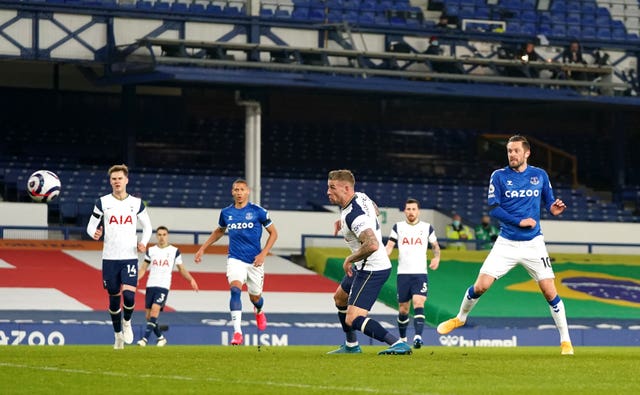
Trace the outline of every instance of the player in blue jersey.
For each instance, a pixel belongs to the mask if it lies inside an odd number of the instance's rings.
[[[250,300],[254,306],[257,326],[260,331],[266,329],[267,323],[265,314],[262,310],[263,304],[264,263],[266,257],[273,246],[278,236],[276,228],[269,216],[268,211],[260,206],[249,202],[250,188],[245,180],[239,179],[233,183],[231,191],[235,203],[222,209],[218,222],[218,226],[198,250],[195,256],[195,262],[199,264],[207,247],[213,244],[228,232],[229,240],[229,248],[226,273],[230,288],[230,309],[234,332],[231,345],[242,345],[243,337],[241,323],[242,310],[241,295],[241,288],[246,282]],[[263,226],[269,234],[265,247],[261,249],[261,239]]]
[[[411,347],[386,330],[380,323],[368,317],[369,312],[391,272],[391,264],[382,241],[381,229],[377,217],[376,205],[364,193],[354,192],[355,178],[350,170],[336,170],[329,172],[327,193],[330,203],[340,206],[341,216],[339,228],[352,253],[344,259],[343,266],[346,275],[339,287],[348,297],[343,327],[351,327],[379,341],[387,343],[390,347],[378,353],[382,355],[389,354],[406,355],[411,354]],[[335,354],[344,354],[358,352],[352,349],[348,350],[348,343],[330,353]],[[336,304],[340,302],[334,297]]]
[[[151,236],[152,230],[151,223],[145,206],[141,199],[128,194],[126,188],[128,181],[128,167],[123,164],[112,166],[108,171],[112,192],[99,198],[96,202],[86,230],[93,239],[98,240],[104,235],[104,240],[102,256],[102,270],[103,286],[109,294],[109,312],[111,316],[115,335],[114,349],[124,349],[124,343],[130,344],[134,341],[131,319],[135,304],[135,298],[138,276],[138,253],[146,252],[146,246]],[[139,224],[143,230],[140,240],[138,240],[136,228]]]
[[[526,138],[517,134],[508,140],[507,146],[508,166],[494,171],[491,176],[488,193],[489,214],[500,221],[500,234],[481,268],[475,283],[466,290],[457,316],[438,325],[437,330],[439,334],[446,334],[465,324],[468,315],[478,301],[479,297],[485,293],[495,281],[503,276],[518,264],[522,264],[529,274],[537,283],[550,308],[551,315],[559,331],[562,355],[570,355],[574,353],[569,334],[564,304],[557,292],[554,281],[555,278],[540,226],[541,205],[555,216],[560,215],[567,208],[562,200],[555,198],[547,173],[541,169],[527,164],[530,153],[530,144]]]

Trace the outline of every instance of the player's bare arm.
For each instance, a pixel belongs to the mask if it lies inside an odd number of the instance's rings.
[[[562,213],[566,208],[566,206],[562,200],[558,199],[556,199],[554,203],[551,205],[549,210],[552,215],[556,216]]]
[[[394,248],[396,243],[391,240],[388,240],[386,245],[385,246],[387,254],[388,255],[390,255],[392,252]]]
[[[180,273],[190,284],[193,290],[197,291],[199,290],[198,285],[196,281],[190,274],[187,269],[182,266],[184,265],[176,265]]]
[[[253,264],[253,266],[258,267],[263,265],[266,257],[276,241],[278,236],[277,230],[274,224],[269,225],[266,229],[269,234],[269,236],[265,245],[260,254],[255,257]]]
[[[202,259],[201,259],[206,249],[217,241],[223,236],[225,232],[225,228],[218,227],[214,230],[206,241],[202,245],[196,253],[194,259],[195,263],[200,263]]]
[[[352,268],[352,263],[365,259],[378,249],[379,245],[376,237],[372,229],[366,229],[359,235],[359,240],[361,245],[359,249],[354,252],[346,258],[343,264],[343,268],[346,274],[350,277],[353,275]]]
[[[149,262],[145,261],[144,261],[141,266],[138,273],[138,285],[142,279],[145,275],[147,271],[148,265],[149,267]]]
[[[441,252],[440,247],[438,242],[433,242],[435,243],[431,243],[431,245],[433,252],[433,257],[431,260],[429,267],[431,269],[436,270],[439,266]]]
[[[99,240],[103,233],[103,227],[101,226],[99,226],[94,233],[92,237],[93,237],[94,240]]]

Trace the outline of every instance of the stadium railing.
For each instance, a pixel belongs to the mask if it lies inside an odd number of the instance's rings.
[[[411,64],[429,64],[434,61],[493,69],[500,67],[509,68],[522,68],[522,62],[516,60],[473,57],[462,57],[408,53],[366,51],[346,49],[312,48],[278,45],[171,39],[146,37],[138,39],[134,45],[128,45],[120,48],[125,59],[122,63],[114,65],[113,71],[130,69],[132,65],[152,67],[159,65],[189,65],[203,67],[233,67],[247,69],[285,70],[292,72],[313,72],[349,75],[365,75],[407,78],[435,78],[440,80],[518,84],[553,87],[561,86],[594,88],[611,94],[614,89],[630,89],[629,83],[617,83],[610,81],[614,68],[606,65],[602,66],[540,62],[528,62],[530,68],[553,70],[558,72],[579,71],[599,76],[591,81],[582,81],[545,78],[508,77],[495,75],[439,73],[431,71],[414,71],[402,69],[381,68],[373,65],[401,61]],[[229,51],[238,51],[246,53],[246,59],[258,59],[254,60],[218,59],[206,54],[211,53],[225,53]],[[334,65],[329,61],[330,57],[343,59]],[[304,61],[309,58],[320,59],[321,63]],[[141,55],[137,49],[147,49],[148,55]],[[260,54],[265,54],[269,61],[263,61]],[[289,62],[281,62],[284,53]]]

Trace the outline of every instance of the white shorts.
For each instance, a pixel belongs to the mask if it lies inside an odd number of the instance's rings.
[[[543,236],[541,235],[531,240],[525,241],[514,241],[506,239],[502,237],[498,237],[493,247],[484,262],[480,270],[480,273],[489,275],[497,279],[501,278],[520,262],[532,278],[537,281],[545,279],[555,278],[546,247]]]
[[[238,281],[243,284],[247,284],[248,293],[252,295],[258,295],[262,294],[264,279],[264,267],[262,266],[257,267],[234,258],[228,258],[227,263],[227,271],[226,273],[229,284],[233,281]]]

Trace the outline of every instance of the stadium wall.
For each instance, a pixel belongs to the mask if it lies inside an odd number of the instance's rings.
[[[588,253],[587,245],[553,245],[554,242],[565,243],[607,243],[638,244],[637,236],[640,232],[640,224],[567,221],[542,221],[542,226],[550,252]],[[333,212],[270,211],[271,216],[279,231],[279,236],[275,250],[280,253],[291,253],[300,252],[302,235],[314,235],[331,236],[337,215]],[[162,224],[173,231],[181,231],[210,233],[216,226],[221,209],[170,208],[150,207],[149,211],[154,228]],[[47,212],[45,204],[0,202],[0,225],[25,226],[47,226]],[[421,210],[421,219],[434,225],[438,238],[444,239],[446,226],[451,218],[435,210]],[[383,236],[387,236],[393,224],[404,219],[403,212],[396,208],[381,208],[381,221]],[[593,245],[592,253],[615,254],[640,254],[640,247],[607,246]],[[171,239],[177,244],[193,244],[193,234],[174,234]],[[341,240],[315,239],[316,246],[343,246]],[[23,237],[11,237],[5,234],[4,238],[25,238]],[[478,219],[465,219],[471,222]]]
[[[52,319],[3,319],[0,323],[0,345],[49,345],[53,346],[90,344],[110,346],[113,341],[113,330],[110,321],[104,319],[105,313],[101,312],[92,317],[78,318],[77,314],[60,314]],[[334,315],[272,314],[266,331],[260,332],[247,321],[243,322],[245,329],[244,344],[248,346],[275,346],[320,345],[334,346],[344,341],[344,335]],[[432,327],[427,329],[423,335],[425,346],[478,347],[557,346],[559,341],[556,329],[551,327],[529,328],[478,328],[460,328],[452,335],[439,336]],[[170,322],[167,337],[172,345],[211,345],[228,346],[234,332],[227,314],[207,315],[181,316],[183,322],[177,323]],[[584,327],[570,329],[574,346],[640,346],[640,331],[637,326],[603,329]],[[396,316],[375,316],[383,326],[394,332]],[[144,326],[134,324],[134,338],[140,338],[144,332]],[[361,336],[360,340],[363,345],[384,345],[377,341]],[[134,316],[134,322],[144,322],[144,320]],[[408,336],[413,337],[413,329],[408,328]]]

